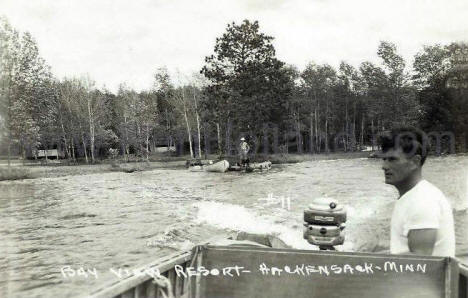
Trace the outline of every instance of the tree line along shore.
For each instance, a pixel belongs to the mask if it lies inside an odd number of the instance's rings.
[[[134,156],[146,161],[162,150],[168,155],[198,158],[213,154],[230,156],[235,155],[239,138],[246,136],[255,154],[274,154],[283,156],[292,153],[314,155],[375,149],[376,135],[394,126],[404,124],[417,126],[432,134],[437,153],[467,152],[468,148],[468,106],[467,102],[468,78],[468,44],[461,42],[442,45],[437,44],[424,46],[409,64],[399,53],[397,45],[383,40],[375,51],[380,63],[365,61],[356,67],[344,61],[336,68],[326,64],[309,63],[303,70],[276,58],[274,38],[262,32],[259,22],[246,20],[239,24],[233,23],[227,25],[224,33],[216,39],[212,55],[204,57],[204,65],[199,73],[170,75],[166,68],[155,68],[153,84],[143,91],[135,91],[123,82],[115,93],[97,86],[90,76],[57,79],[48,64],[40,55],[39,46],[29,32],[19,33],[4,17],[0,22],[0,120],[1,130],[0,155],[5,155],[9,163],[13,155],[26,159],[35,159],[47,149],[56,149],[61,157],[71,162],[82,160],[86,163],[94,163],[107,158],[116,158],[128,161]]]
[[[166,154],[151,154],[148,159],[139,157],[132,155],[126,159],[122,157],[114,159],[109,158],[105,159],[98,159],[92,164],[87,164],[85,160],[81,158],[75,161],[67,160],[34,160],[12,159],[10,162],[11,166],[7,167],[7,161],[6,156],[0,156],[0,181],[8,181],[24,179],[49,178],[54,178],[68,176],[118,172],[129,173],[149,171],[159,169],[185,169],[187,166],[187,161],[191,158],[189,154],[178,156],[169,156]],[[283,164],[291,164],[312,161],[339,159],[347,159],[368,157],[370,152],[359,152],[335,152],[328,154],[299,154],[295,153],[285,154],[269,154],[267,155],[259,154],[253,157],[253,160],[257,161],[270,160],[276,167]],[[219,155],[215,154],[205,156],[205,158],[211,160],[219,159]],[[222,156],[231,161],[236,160],[238,156]]]

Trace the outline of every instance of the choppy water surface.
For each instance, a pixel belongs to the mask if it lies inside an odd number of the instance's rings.
[[[118,277],[110,273],[109,268],[131,268],[142,265],[167,253],[189,248],[193,244],[217,234],[238,230],[260,233],[275,233],[287,243],[297,248],[312,248],[302,237],[302,212],[313,198],[326,196],[336,198],[349,207],[344,250],[377,251],[388,248],[389,234],[389,218],[397,193],[393,188],[384,184],[379,160],[350,159],[307,162],[299,164],[278,166],[269,172],[245,174],[235,172],[222,174],[163,169],[145,172],[127,173],[112,173],[39,179],[0,183],[0,297],[60,297],[82,295]],[[466,211],[468,200],[467,182],[468,176],[468,157],[452,156],[443,158],[434,158],[427,161],[424,172],[425,178],[442,189],[456,210],[457,254],[468,254],[468,215]],[[64,279],[60,270],[64,266],[89,269],[96,268],[99,278],[79,276]]]

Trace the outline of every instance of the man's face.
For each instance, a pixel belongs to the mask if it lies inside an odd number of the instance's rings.
[[[420,156],[416,155],[409,157],[403,152],[401,148],[395,149],[389,149],[382,157],[383,161],[382,168],[384,170],[385,180],[385,184],[396,185],[400,184],[408,179],[420,165]]]

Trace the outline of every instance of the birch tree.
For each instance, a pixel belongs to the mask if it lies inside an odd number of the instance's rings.
[[[19,64],[18,63],[20,51],[19,33],[11,27],[7,20],[3,18],[0,18],[0,119],[0,124],[4,133],[2,137],[7,143],[8,167],[10,168],[11,151],[13,135],[13,128],[11,123],[15,89],[14,88],[14,77],[17,73]]]
[[[185,124],[189,146],[190,153],[191,159],[195,157],[194,155],[192,135],[190,116],[192,112],[190,108],[189,88],[185,86],[175,89],[174,94],[171,100],[171,102],[176,109],[183,117]]]

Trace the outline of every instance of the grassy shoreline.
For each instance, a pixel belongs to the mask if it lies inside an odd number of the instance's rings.
[[[94,164],[87,164],[82,161],[72,164],[65,160],[58,162],[53,160],[46,164],[36,161],[23,161],[16,159],[12,161],[12,166],[8,169],[6,160],[0,160],[0,181],[9,181],[25,179],[48,178],[67,176],[93,174],[115,172],[121,172],[130,173],[140,171],[146,171],[158,169],[179,169],[185,167],[186,160],[190,159],[189,155],[173,157],[161,155],[150,157],[149,161],[139,161],[135,159],[127,161],[120,159],[113,160],[109,159],[105,160],[100,160]],[[287,164],[321,160],[340,159],[364,158],[369,156],[369,152],[339,152],[341,153],[319,154],[274,154],[264,155],[260,154],[253,157],[251,161],[262,161],[269,160],[274,164]],[[207,159],[218,160],[218,155],[209,155]],[[230,160],[237,160],[237,156],[221,157]]]
[[[185,161],[170,161],[168,162],[140,162],[118,163],[83,164],[67,165],[58,164],[36,165],[22,165],[12,166],[9,170],[6,165],[0,165],[0,181],[8,181],[24,179],[49,178],[68,176],[94,174],[117,172],[121,172],[130,173],[140,171],[144,171],[167,168],[183,168],[185,165]]]
[[[174,157],[162,155],[152,155],[148,161],[143,161],[134,159],[127,161],[120,159],[113,160],[109,159],[97,161],[95,164],[86,164],[82,159],[77,163],[69,163],[66,159],[59,162],[53,160],[46,164],[36,161],[24,161],[17,159],[12,160],[12,166],[8,169],[6,159],[0,159],[0,181],[10,181],[26,179],[47,178],[52,178],[68,176],[118,172],[130,173],[134,172],[147,171],[158,169],[185,169],[186,161],[190,159],[189,155],[180,156]],[[345,159],[368,158],[372,152],[337,152],[339,153],[319,154],[270,154],[266,155],[262,154],[258,154],[250,159],[253,162],[259,162],[268,160],[275,164],[290,164],[313,161]],[[238,156],[225,156],[221,159],[226,159],[231,162],[238,162]],[[205,159],[215,160],[220,157],[216,155],[208,155]]]

